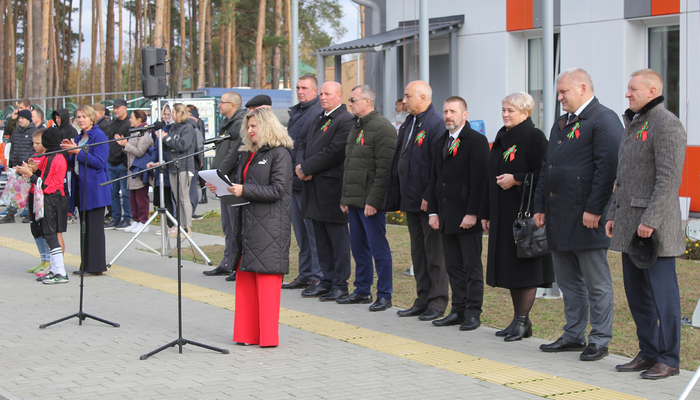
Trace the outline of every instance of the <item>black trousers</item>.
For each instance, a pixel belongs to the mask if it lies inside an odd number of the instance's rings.
[[[81,223],[85,223],[85,230],[84,235],[81,231],[81,265],[84,271],[92,273],[107,271],[106,262],[106,250],[104,228],[104,218],[105,206],[93,209],[79,212]]]
[[[348,287],[348,280],[351,274],[349,229],[347,223],[330,223],[313,220],[313,226],[316,238],[316,243],[318,251],[318,257],[323,276],[320,285],[327,288],[336,288],[346,290]]]
[[[442,235],[446,269],[452,293],[452,313],[466,311],[467,316],[479,317],[482,311],[484,287],[483,268],[481,259],[482,247],[482,232]]]
[[[428,225],[429,218],[427,213],[416,213],[406,212],[409,233],[411,244],[411,253],[416,283],[417,297],[413,305],[419,308],[432,308],[442,312],[446,309],[448,298],[448,278],[446,273],[441,234]]]

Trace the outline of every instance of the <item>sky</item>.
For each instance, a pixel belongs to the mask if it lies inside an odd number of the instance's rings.
[[[347,33],[340,39],[334,38],[333,43],[335,44],[357,39],[358,29],[358,6],[350,0],[337,0],[343,9],[342,25],[347,28]],[[92,23],[91,12],[88,1],[83,1],[85,8],[83,9],[82,22],[83,33],[85,40],[82,44],[81,51],[81,59],[90,58],[91,48],[90,50]],[[106,19],[106,1],[103,8],[104,15],[103,18],[103,24]],[[128,20],[124,20],[124,32],[128,31]],[[77,21],[80,14],[76,11],[74,15],[74,21]],[[124,46],[127,46],[128,40],[125,33],[125,41]],[[115,15],[115,26],[120,16]],[[125,10],[124,15],[126,19],[129,14]],[[118,51],[118,45],[115,45],[115,51]],[[77,26],[73,30],[78,31]],[[115,6],[115,13],[118,12]]]

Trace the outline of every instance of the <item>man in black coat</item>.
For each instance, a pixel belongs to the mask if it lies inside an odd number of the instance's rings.
[[[224,141],[217,145],[214,158],[212,162],[212,169],[218,169],[232,181],[234,181],[239,151],[242,141],[240,137],[240,132],[243,120],[248,111],[242,104],[241,96],[236,92],[227,92],[222,95],[218,105],[219,111],[225,118],[221,123],[219,131],[220,136],[230,135],[232,139]],[[212,270],[203,271],[203,274],[208,276],[227,275],[226,281],[235,281],[236,254],[234,250],[234,243],[235,233],[231,218],[235,214],[226,203],[227,196],[220,198],[221,222],[225,237],[225,246],[223,259],[218,267]]]
[[[432,105],[432,88],[424,81],[413,81],[406,86],[404,101],[409,114],[399,131],[395,154],[392,164],[392,172],[387,201],[387,211],[401,210],[406,213],[411,244],[411,253],[416,282],[417,298],[409,309],[397,311],[398,315],[403,317],[418,316],[422,320],[432,320],[442,316],[447,305],[448,295],[448,280],[444,260],[441,235],[429,226],[427,190],[429,182],[430,170],[433,164],[433,155],[438,147],[439,139],[445,131],[444,121]]]
[[[432,228],[441,232],[445,264],[452,292],[452,308],[450,314],[444,318],[431,322],[437,326],[448,326],[461,324],[460,330],[474,330],[480,326],[480,315],[482,311],[484,285],[483,278],[483,266],[481,261],[482,245],[482,227],[476,216],[478,215],[486,177],[489,148],[488,141],[485,136],[472,129],[467,119],[468,113],[466,101],[460,97],[454,96],[445,100],[443,107],[443,116],[447,129],[439,139],[434,154],[428,189],[428,205],[429,223]]]
[[[557,282],[563,294],[567,324],[563,327],[564,334],[553,343],[540,345],[540,349],[546,352],[583,351],[580,356],[581,361],[596,361],[608,356],[608,344],[612,337],[613,311],[614,307],[613,290],[607,255],[610,240],[606,235],[601,215],[605,214],[615,180],[619,147],[623,128],[619,118],[613,111],[603,106],[594,95],[592,80],[587,72],[577,67],[561,73],[556,79],[558,98],[567,114],[561,116],[551,129],[547,153],[543,161],[535,198],[534,220],[539,227],[546,226],[548,243],[552,256]],[[586,345],[586,332],[589,315],[592,328]]]
[[[302,182],[294,172],[293,174],[292,219],[292,223],[299,250],[299,274],[292,282],[283,284],[282,289],[288,289],[305,288],[313,283],[319,284],[321,275],[312,220],[304,218],[301,211],[302,195]],[[296,155],[299,144],[304,142],[311,126],[317,121],[317,117],[323,112],[318,95],[317,79],[312,75],[303,75],[298,79],[296,90],[299,103],[290,108],[289,113],[290,118],[287,125],[289,135],[296,142],[292,152],[292,160],[296,160]]]
[[[105,226],[105,229],[112,229],[123,230],[130,225],[131,216],[130,199],[130,192],[127,185],[129,179],[123,179],[111,185],[111,197],[112,221]],[[106,133],[108,139],[114,139],[116,134],[125,137],[130,136],[130,124],[126,101],[123,99],[115,99],[113,103],[113,112],[115,118]],[[128,173],[127,166],[127,158],[122,146],[115,142],[109,143],[108,169],[110,180],[125,177]]]
[[[321,87],[320,102],[324,112],[319,115],[307,135],[306,140],[298,145],[295,173],[303,181],[302,210],[304,217],[312,219],[318,252],[319,261],[323,276],[318,285],[312,284],[302,292],[302,297],[320,297],[320,301],[333,301],[348,296],[348,279],[350,275],[350,247],[347,215],[340,210],[340,202],[342,191],[343,167],[347,137],[354,123],[354,118],[342,103],[342,86],[336,82],[326,82]]]

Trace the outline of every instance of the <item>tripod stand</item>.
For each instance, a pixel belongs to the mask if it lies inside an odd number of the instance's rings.
[[[81,230],[80,234],[81,246],[80,285],[79,306],[78,312],[48,323],[40,325],[40,330],[52,325],[74,318],[79,318],[79,326],[82,326],[82,322],[87,318],[95,320],[114,327],[121,327],[118,323],[111,322],[83,312],[84,286],[84,273],[86,261],[83,247],[85,242],[86,234],[86,214],[87,178],[88,171],[87,164],[87,160],[89,152],[89,148],[93,146],[109,143],[110,140],[91,144],[86,143],[80,146],[48,153],[44,153],[45,156],[57,153],[64,153],[76,149],[82,150],[85,155],[82,170],[80,171],[83,179],[81,202],[82,200]],[[77,154],[74,162],[79,163]],[[83,132],[87,137],[87,130]]]
[[[170,247],[167,238],[167,224],[165,219],[168,218],[177,228],[180,234],[184,234],[187,240],[204,259],[207,264],[211,266],[212,262],[195,242],[189,234],[180,228],[180,226],[176,219],[169,213],[165,207],[164,184],[164,168],[160,168],[158,173],[160,185],[158,186],[159,194],[159,207],[156,212],[150,217],[141,229],[139,229],[127,243],[113,258],[107,265],[109,267],[114,264],[119,257],[129,248],[134,241],[137,241],[142,232],[158,217],[160,217],[161,237],[161,252],[155,250],[143,242],[139,241],[139,243],[153,252],[162,256],[166,255],[170,256],[173,250],[167,251]],[[162,137],[158,135],[158,164],[163,167],[169,164],[163,162],[163,156]],[[157,108],[161,113],[161,99],[157,98]],[[150,170],[152,169],[146,169],[139,172],[139,174]],[[107,183],[112,183],[121,179],[116,179]],[[200,154],[205,151],[195,153]],[[132,176],[131,174],[126,177]]]

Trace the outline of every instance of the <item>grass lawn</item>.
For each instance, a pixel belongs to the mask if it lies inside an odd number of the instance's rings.
[[[632,358],[638,353],[638,347],[634,323],[629,310],[623,284],[621,258],[619,253],[609,252],[608,258],[610,265],[615,293],[615,309],[613,338],[610,344],[610,352]],[[406,226],[387,226],[387,235],[391,245],[394,269],[394,285],[393,304],[398,307],[407,308],[411,306],[415,297],[415,282],[413,276],[406,276],[402,273],[411,266],[409,236]],[[530,315],[533,322],[533,334],[537,337],[553,341],[561,335],[564,322],[563,300],[558,300],[537,300]],[[511,322],[513,311],[508,289],[494,288],[486,285],[484,296],[484,309],[481,318],[483,325],[496,328],[503,328]],[[700,275],[696,269],[700,264],[696,261],[677,259],[677,270],[680,288],[682,315],[691,318],[700,296]],[[695,370],[700,362],[700,331],[689,326],[682,326],[681,359],[681,368]],[[219,217],[193,221],[193,231],[223,236]],[[289,281],[298,274],[298,249],[294,238],[290,252],[290,275],[284,280]],[[205,246],[201,248],[217,266],[223,256],[223,246]],[[482,260],[485,269],[487,238],[485,238]],[[183,257],[192,261],[192,255],[185,251]],[[352,288],[353,273],[350,280]],[[204,262],[200,259],[195,261]]]

